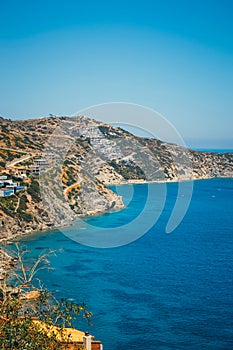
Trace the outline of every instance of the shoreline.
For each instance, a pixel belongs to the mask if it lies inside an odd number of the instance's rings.
[[[14,243],[14,241],[16,241],[20,238],[21,238],[35,234],[42,234],[45,232],[50,232],[54,230],[59,230],[59,228],[66,228],[72,226],[72,222],[76,221],[77,219],[82,217],[86,218],[90,218],[90,217],[103,215],[107,213],[115,212],[117,211],[124,210],[125,206],[121,209],[112,209],[101,212],[90,214],[77,214],[77,217],[66,224],[58,225],[51,227],[45,228],[41,230],[32,230],[28,232],[20,233],[14,235],[16,236],[9,238],[1,238],[0,241],[0,246],[1,246],[5,243],[6,245]],[[233,177],[200,177],[202,178],[188,179],[178,180],[158,181],[154,180],[154,181],[139,180],[135,181],[136,180],[130,180],[126,182],[122,182],[117,184],[109,184],[105,186],[109,187],[116,186],[131,185],[154,184],[175,183],[190,182],[204,180],[230,179],[233,179]]]
[[[233,177],[225,176],[221,176],[223,177],[205,177],[195,178],[176,180],[178,179],[172,180],[153,180],[149,181],[145,180],[139,180],[133,181],[135,180],[130,180],[125,182],[121,182],[113,184],[106,184],[107,187],[116,186],[126,185],[149,184],[154,184],[159,183],[157,184],[172,183],[179,183],[195,181],[204,180],[224,179],[233,179]]]

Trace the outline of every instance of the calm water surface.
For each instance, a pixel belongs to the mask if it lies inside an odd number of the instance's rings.
[[[24,241],[36,257],[46,248],[63,249],[63,252],[52,258],[52,266],[56,270],[41,273],[40,277],[46,286],[59,297],[73,298],[79,301],[85,301],[94,315],[93,326],[89,327],[81,321],[77,322],[76,326],[84,330],[88,330],[104,343],[104,350],[148,349],[152,350],[211,349],[233,349],[233,191],[233,179],[216,179],[195,182],[191,205],[182,223],[173,233],[168,235],[164,233],[166,224],[176,198],[177,184],[169,184],[166,205],[162,215],[153,228],[140,239],[123,247],[108,249],[99,249],[83,246],[71,240],[58,231],[34,235]],[[111,227],[128,220],[127,210],[137,212],[147,191],[147,185],[136,185],[137,189],[128,209],[118,212],[88,219],[89,223],[97,226]]]

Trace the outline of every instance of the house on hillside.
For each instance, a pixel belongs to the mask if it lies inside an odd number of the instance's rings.
[[[35,159],[34,162],[34,164],[41,167],[45,167],[45,166],[49,165],[49,161],[47,159],[43,158],[38,158],[40,159]]]
[[[32,175],[36,176],[36,177],[40,175],[40,169],[39,165],[34,164],[29,166],[29,170]]]
[[[25,188],[25,186],[21,186],[17,183],[15,181],[14,183],[12,179],[8,179],[7,176],[1,176],[0,183],[0,197],[7,197],[12,195],[19,191],[24,190]]]
[[[83,332],[77,329],[73,328],[63,328],[62,336],[57,326],[48,326],[47,324],[35,317],[35,318],[32,319],[33,321],[41,330],[46,331],[48,336],[55,335],[58,340],[62,342],[64,349],[75,350],[76,348],[76,350],[81,346],[85,346],[83,347],[87,350],[103,350],[103,345],[100,340],[95,340],[93,336],[87,332]]]
[[[40,171],[45,168],[49,166],[51,162],[50,163],[47,159],[41,158],[37,159],[35,159],[33,164],[31,165],[29,165],[28,169],[32,175],[38,177],[40,175]]]
[[[64,349],[74,350],[82,346],[87,350],[103,350],[103,344],[100,342],[102,341],[94,340],[94,336],[93,336],[86,332],[86,333],[83,332],[73,328],[65,328],[64,330],[65,336],[69,339],[71,339],[67,342],[64,342]]]
[[[12,174],[16,177],[23,179],[26,179],[27,177],[27,168],[25,167],[21,167],[23,166],[19,167],[13,166],[8,168],[9,169],[11,174]]]
[[[14,194],[14,189],[12,188],[8,188],[4,187],[6,188],[2,187],[4,188],[0,188],[0,197],[6,197],[10,196]]]

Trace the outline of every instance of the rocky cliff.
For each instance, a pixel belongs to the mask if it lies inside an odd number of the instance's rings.
[[[137,137],[126,131],[85,117],[55,117],[21,121],[13,121],[0,118],[0,173],[26,186],[24,190],[7,197],[0,197],[0,229],[1,237],[12,237],[16,235],[68,224],[79,215],[92,215],[111,210],[118,210],[124,207],[123,200],[106,186],[109,185],[132,182],[167,181],[178,181],[195,179],[221,177],[233,177],[233,153],[227,153],[223,154],[199,152],[191,150],[155,139]]]

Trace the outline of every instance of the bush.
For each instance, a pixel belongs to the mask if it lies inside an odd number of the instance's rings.
[[[34,179],[32,179],[30,186],[29,185],[27,192],[28,190],[28,192],[32,197],[32,199],[36,202],[37,202],[41,201],[40,194],[40,190],[38,181],[37,181]]]
[[[27,197],[25,196],[27,195],[22,195],[20,199],[19,205],[18,208],[18,212],[21,212],[26,210],[27,209],[27,205],[26,204],[28,201]]]
[[[33,215],[24,211],[20,211],[19,214],[19,218],[27,222],[29,222],[33,221]]]
[[[11,254],[17,262],[5,276],[0,288],[0,349],[19,350],[32,350],[65,349],[70,338],[65,331],[65,327],[72,325],[72,321],[76,316],[80,316],[89,320],[91,313],[87,311],[85,304],[79,304],[64,300],[58,301],[52,294],[45,290],[35,288],[33,282],[38,271],[44,268],[49,264],[48,256],[55,252],[50,251],[39,256],[39,258],[32,263],[31,259],[27,258],[29,251],[21,249],[17,244],[16,249]],[[25,291],[30,290],[36,297],[29,299],[25,299]],[[9,282],[14,284],[14,295],[8,291],[7,287]],[[77,346],[77,350],[83,349],[83,346]]]
[[[5,197],[1,197],[0,201],[1,201],[2,206],[3,206],[7,209],[12,212],[14,212],[15,208],[16,208],[17,202],[18,201],[17,197],[12,195],[12,196]]]

